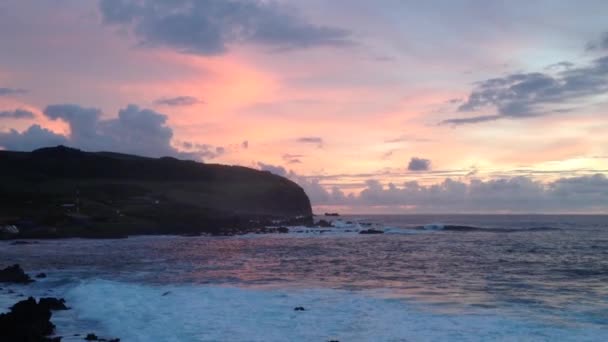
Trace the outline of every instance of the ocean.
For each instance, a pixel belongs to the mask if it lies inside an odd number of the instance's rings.
[[[608,216],[522,215],[409,215],[363,216],[326,217],[334,221],[335,228],[290,227],[290,233],[221,237],[141,236],[124,239],[92,240],[83,239],[41,240],[35,244],[13,245],[6,241],[0,243],[0,268],[18,263],[31,275],[44,271],[48,277],[26,286],[0,284],[0,311],[5,311],[24,295],[64,297],[71,310],[55,312],[52,319],[64,341],[82,341],[82,334],[90,332],[127,341],[519,341],[608,341]],[[384,234],[363,235],[358,232],[370,228],[384,230]]]

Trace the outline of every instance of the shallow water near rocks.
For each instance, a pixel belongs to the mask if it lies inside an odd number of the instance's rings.
[[[29,274],[44,272],[49,276],[27,286],[0,286],[0,306],[5,309],[19,299],[18,294],[63,296],[72,310],[54,314],[53,319],[65,341],[83,339],[71,335],[95,331],[99,336],[119,337],[124,341],[379,341],[493,340],[520,341],[608,341],[608,216],[418,216],[359,216],[334,218],[336,228],[327,229],[291,228],[288,234],[251,235],[234,237],[197,237],[147,236],[116,240],[48,240],[32,245],[0,244],[0,258],[7,264],[20,263]],[[386,232],[379,235],[361,235],[357,232],[371,226]],[[463,225],[474,229],[449,230],[447,225]],[[305,311],[293,311],[300,305]]]

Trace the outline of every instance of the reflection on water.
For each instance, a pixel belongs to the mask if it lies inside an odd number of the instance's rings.
[[[526,227],[557,226],[561,229],[511,233],[489,232],[458,232],[442,231],[426,234],[358,236],[360,235],[308,237],[304,234],[274,235],[229,238],[205,237],[140,237],[121,240],[79,240],[43,241],[34,245],[13,246],[3,243],[0,247],[0,257],[13,263],[21,263],[28,271],[66,269],[72,276],[95,277],[153,283],[233,284],[240,286],[271,287],[321,287],[353,290],[366,289],[389,289],[391,295],[403,296],[460,307],[536,306],[544,310],[585,311],[591,319],[603,320],[608,313],[608,231],[605,218],[572,218],[568,220],[552,217],[542,222],[542,218],[526,219]],[[376,222],[398,227],[419,224],[416,220],[431,222],[432,218],[377,217]],[[472,222],[464,217],[455,217],[451,221],[483,226],[510,227],[495,218],[487,222]],[[509,224],[517,226],[512,218]]]

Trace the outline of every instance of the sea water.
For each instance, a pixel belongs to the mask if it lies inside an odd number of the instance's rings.
[[[64,341],[80,341],[82,337],[73,335],[92,332],[105,337],[119,337],[123,341],[485,341],[608,341],[608,216],[416,216],[358,216],[334,218],[336,228],[290,227],[290,233],[228,237],[146,236],[115,240],[41,240],[36,244],[22,245],[0,244],[0,257],[5,265],[19,263],[31,274],[46,272],[48,277],[26,286],[0,286],[0,310],[5,310],[24,295],[64,297],[72,310],[53,313],[53,321]],[[381,229],[385,234],[363,235],[358,232],[368,228]]]

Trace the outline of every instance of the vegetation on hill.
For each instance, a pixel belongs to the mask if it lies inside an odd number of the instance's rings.
[[[288,179],[266,172],[243,167],[201,163],[166,157],[160,159],[105,152],[92,153],[60,146],[27,152],[0,151],[0,226],[14,223],[19,229],[18,237],[64,237],[68,236],[109,237],[136,234],[195,234],[203,232],[215,234],[228,234],[258,229],[272,222],[298,220],[302,223],[309,223],[312,219],[311,203],[302,188]]]

